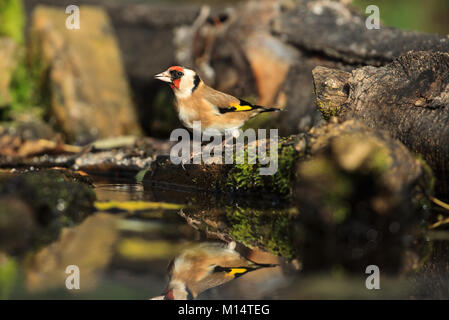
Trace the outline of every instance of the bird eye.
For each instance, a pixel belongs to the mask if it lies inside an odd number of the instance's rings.
[[[181,76],[185,75],[181,72],[179,71],[175,74],[179,77],[183,77]]]

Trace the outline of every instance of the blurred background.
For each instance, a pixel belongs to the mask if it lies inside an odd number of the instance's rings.
[[[196,19],[199,6],[209,4],[216,10],[223,10],[227,3],[234,4],[239,1],[200,1],[92,0],[78,1],[78,5],[89,4],[104,9],[107,17],[100,13],[88,14],[94,19],[102,19],[89,26],[91,17],[84,16],[84,27],[77,33],[64,31],[65,9],[71,1],[59,0],[2,0],[0,4],[0,35],[10,40],[3,39],[1,53],[3,72],[0,91],[0,121],[15,123],[27,122],[35,131],[40,129],[40,135],[49,135],[53,132],[62,133],[68,142],[85,143],[99,137],[141,133],[160,138],[167,138],[171,130],[180,125],[172,107],[172,95],[168,86],[153,80],[152,76],[171,65],[178,63],[174,44],[175,38],[174,29],[192,23]],[[363,11],[368,4],[377,4],[380,9],[380,18],[385,25],[404,29],[445,35],[449,33],[449,3],[443,0],[420,1],[416,0],[375,1],[355,0],[352,4]],[[68,52],[77,59],[85,59],[86,69],[98,68],[81,76],[86,82],[78,84],[82,96],[78,97],[66,86],[57,84],[66,105],[58,104],[46,79],[49,75],[47,64],[51,64],[55,58],[57,42],[53,42],[52,28],[54,33],[69,37],[80,50],[93,50],[82,52]],[[219,79],[211,84],[253,100],[257,100],[257,91],[249,87],[240,88],[235,84],[230,85]],[[99,81],[98,76],[104,82],[107,74],[114,79],[102,85],[117,91],[117,96],[102,97],[101,88],[97,88],[98,98],[86,88]],[[90,46],[86,45],[96,37],[89,32],[98,32],[101,23],[110,28],[111,34],[97,35],[105,38]],[[35,11],[38,5],[48,5],[59,8],[59,12]],[[297,125],[301,129],[308,129],[318,116],[311,114],[313,119]],[[122,114],[115,124],[106,121],[107,116]],[[105,99],[115,107],[108,106],[89,108],[88,105],[104,104]],[[86,56],[92,56],[92,66],[87,65]],[[104,67],[98,64],[94,59],[104,61]],[[59,82],[59,75],[53,77],[53,81]],[[296,133],[296,128],[283,133]],[[309,112],[298,111],[298,115],[308,114]],[[72,68],[84,70],[81,65]],[[61,71],[70,74],[70,69]],[[67,79],[67,74],[59,74]],[[57,18],[62,23],[56,24]],[[96,52],[103,50],[102,54]]]

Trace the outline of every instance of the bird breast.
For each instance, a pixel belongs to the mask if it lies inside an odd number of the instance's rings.
[[[181,122],[188,128],[192,128],[193,126],[193,122],[199,118],[196,110],[191,108],[186,107],[181,104],[179,104],[178,111],[178,116]]]

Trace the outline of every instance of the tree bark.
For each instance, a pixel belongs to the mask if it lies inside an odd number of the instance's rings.
[[[403,266],[404,249],[408,245],[403,239],[419,234],[418,222],[422,220],[429,204],[427,196],[430,187],[431,175],[421,160],[415,158],[402,143],[382,131],[370,129],[359,121],[350,120],[343,123],[330,123],[313,129],[305,135],[299,135],[284,143],[283,148],[293,147],[297,155],[297,161],[291,169],[294,173],[290,181],[290,197],[281,201],[275,208],[263,201],[270,195],[268,191],[276,192],[274,179],[264,186],[265,192],[261,192],[261,186],[248,184],[246,189],[238,189],[238,206],[234,206],[232,200],[220,198],[220,194],[229,194],[229,183],[238,172],[229,173],[233,166],[212,167],[204,165],[186,165],[185,170],[178,166],[177,172],[168,161],[156,161],[145,182],[169,187],[185,185],[209,192],[216,190],[219,197],[214,207],[194,202],[181,213],[187,220],[209,236],[227,241],[234,240],[250,247],[259,247],[287,258],[299,258],[305,270],[319,270],[339,265],[350,271],[358,272],[370,264],[376,264],[386,272],[399,272]],[[239,167],[245,173],[252,169]],[[280,154],[280,164],[284,155]],[[289,200],[293,207],[288,206]]]
[[[418,153],[424,158],[434,171],[437,179],[436,188],[438,195],[449,196],[449,54],[438,52],[410,52],[400,57],[390,64],[380,68],[368,67],[359,68],[350,73],[319,67],[314,69],[313,74],[317,97],[317,104],[322,114],[328,117],[334,115],[343,121],[349,119],[359,119],[363,121],[370,127],[387,130],[393,137],[399,139],[412,151]]]

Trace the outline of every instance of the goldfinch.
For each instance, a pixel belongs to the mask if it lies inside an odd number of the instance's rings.
[[[163,295],[153,298],[153,300],[178,300],[195,299],[201,293],[213,287],[221,285],[247,273],[262,268],[278,266],[273,264],[259,264],[244,258],[235,249],[235,241],[229,244],[210,242],[212,243],[202,243],[182,251],[176,258],[172,260],[168,267],[169,279],[168,286]]]
[[[179,66],[172,66],[165,71],[155,76],[155,79],[168,82],[175,95],[177,112],[180,120],[187,128],[192,129],[194,121],[201,121],[201,132],[213,134],[219,133],[224,134],[226,130],[234,131],[242,126],[246,121],[262,112],[268,112],[281,111],[277,108],[268,108],[256,105],[250,103],[214,89],[208,86],[203,82],[195,71]]]

